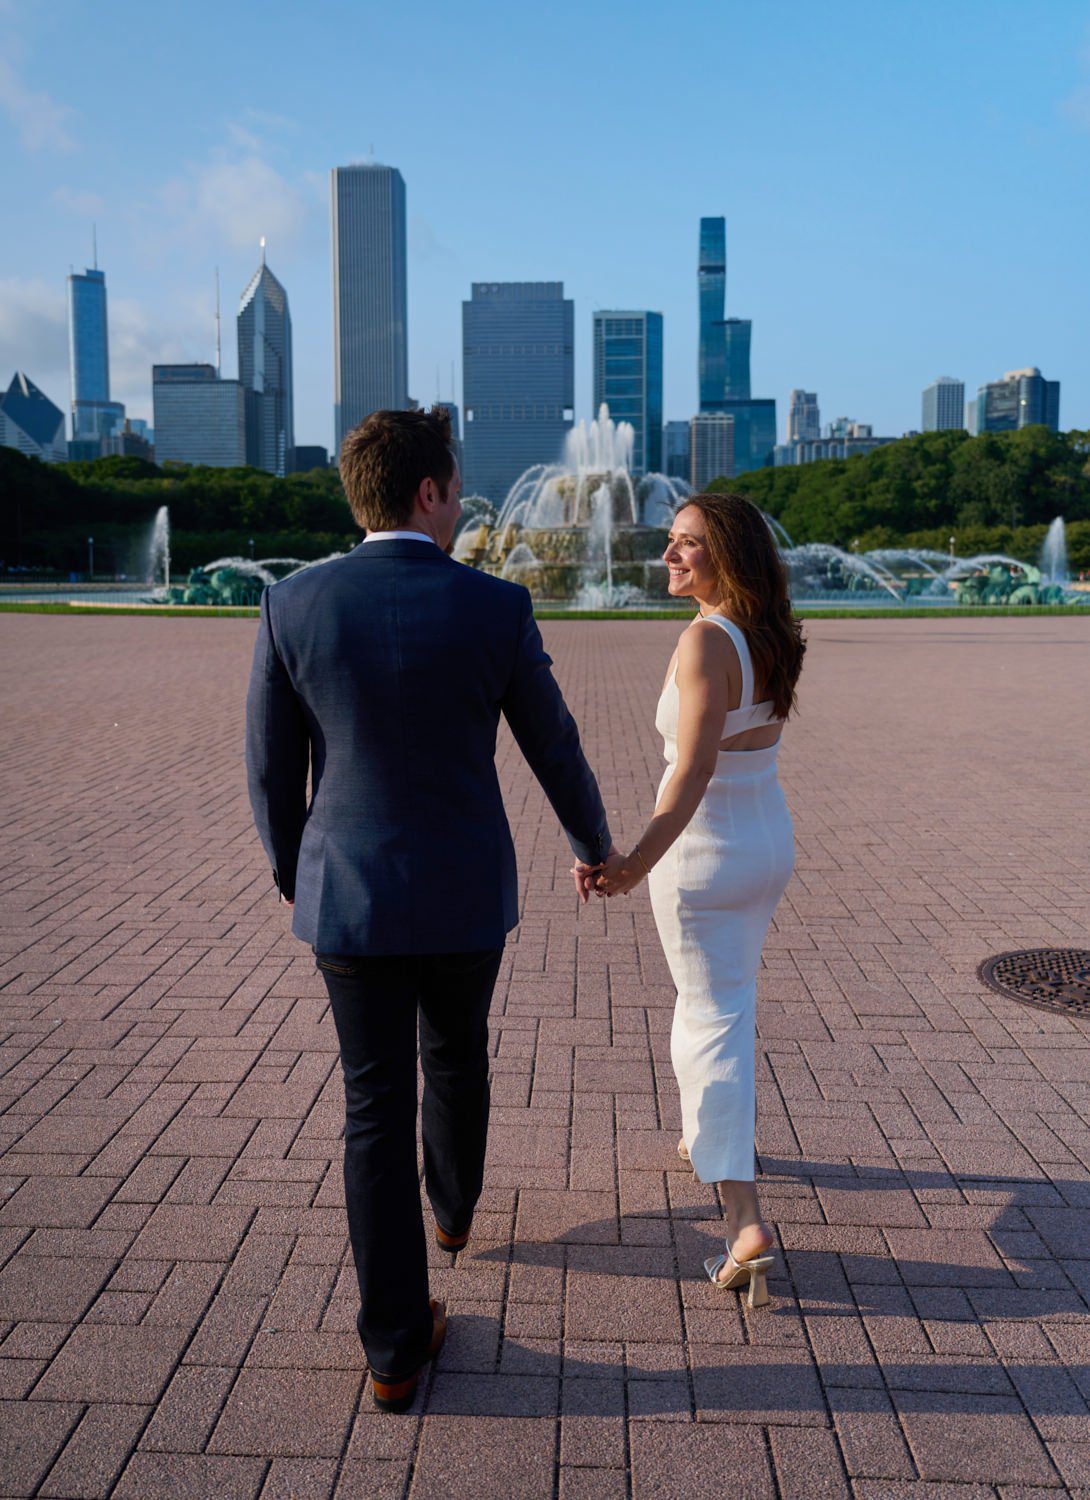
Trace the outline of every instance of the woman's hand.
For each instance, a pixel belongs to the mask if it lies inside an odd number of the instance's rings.
[[[605,897],[629,894],[644,877],[645,872],[637,854],[623,855],[618,853],[610,856],[595,878],[595,891],[598,896]]]

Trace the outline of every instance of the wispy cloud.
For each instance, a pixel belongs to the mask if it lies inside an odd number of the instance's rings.
[[[56,102],[46,92],[32,89],[24,82],[10,58],[0,58],[0,107],[10,118],[24,147],[32,151],[47,150],[67,152],[76,149],[77,142],[69,129],[75,114],[68,106]]]
[[[271,163],[259,136],[238,123],[230,125],[228,143],[213,150],[205,160],[188,163],[180,174],[168,182],[161,191],[161,204],[179,229],[196,238],[224,242],[233,250],[256,246],[261,235],[280,242],[292,242],[300,234],[310,210],[301,185],[289,179]]]
[[[283,114],[248,106],[242,112],[244,119],[261,129],[284,133],[294,133],[298,131],[298,122],[293,118]]]
[[[105,199],[99,194],[83,189],[73,188],[63,184],[53,190],[52,197],[54,202],[62,208],[84,218],[93,218],[103,215],[106,209]]]

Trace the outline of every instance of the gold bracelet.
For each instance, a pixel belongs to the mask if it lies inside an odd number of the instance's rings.
[[[637,843],[632,852],[639,860],[644,870],[645,874],[649,877],[651,870],[642,854],[639,843]]]

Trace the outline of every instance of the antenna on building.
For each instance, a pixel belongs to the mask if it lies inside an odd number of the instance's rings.
[[[437,404],[441,401],[440,386],[440,368],[437,362],[436,371],[436,402]]]
[[[455,362],[452,358],[451,363],[451,381],[450,385],[451,393],[451,400],[456,403],[457,394],[455,386]]]
[[[92,228],[93,254],[93,268],[97,271],[97,224],[93,223]]]
[[[266,257],[265,253],[266,247],[266,237],[262,235],[260,239],[261,257],[261,263],[263,268],[266,263]]]
[[[215,272],[215,325],[216,337],[215,366],[218,379],[221,368],[221,335],[219,271],[217,266]]]

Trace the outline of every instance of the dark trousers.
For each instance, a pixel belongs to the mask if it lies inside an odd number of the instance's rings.
[[[348,1223],[361,1300],[358,1328],[371,1369],[395,1378],[412,1372],[423,1361],[432,1333],[427,1262],[416,1153],[417,1031],[423,1076],[422,1131],[426,1191],[438,1224],[453,1235],[467,1228],[482,1188],[489,1106],[487,1015],[502,955],[502,949],[464,953],[405,956],[315,955],[328,990],[339,1038],[346,1104],[344,1172]]]

